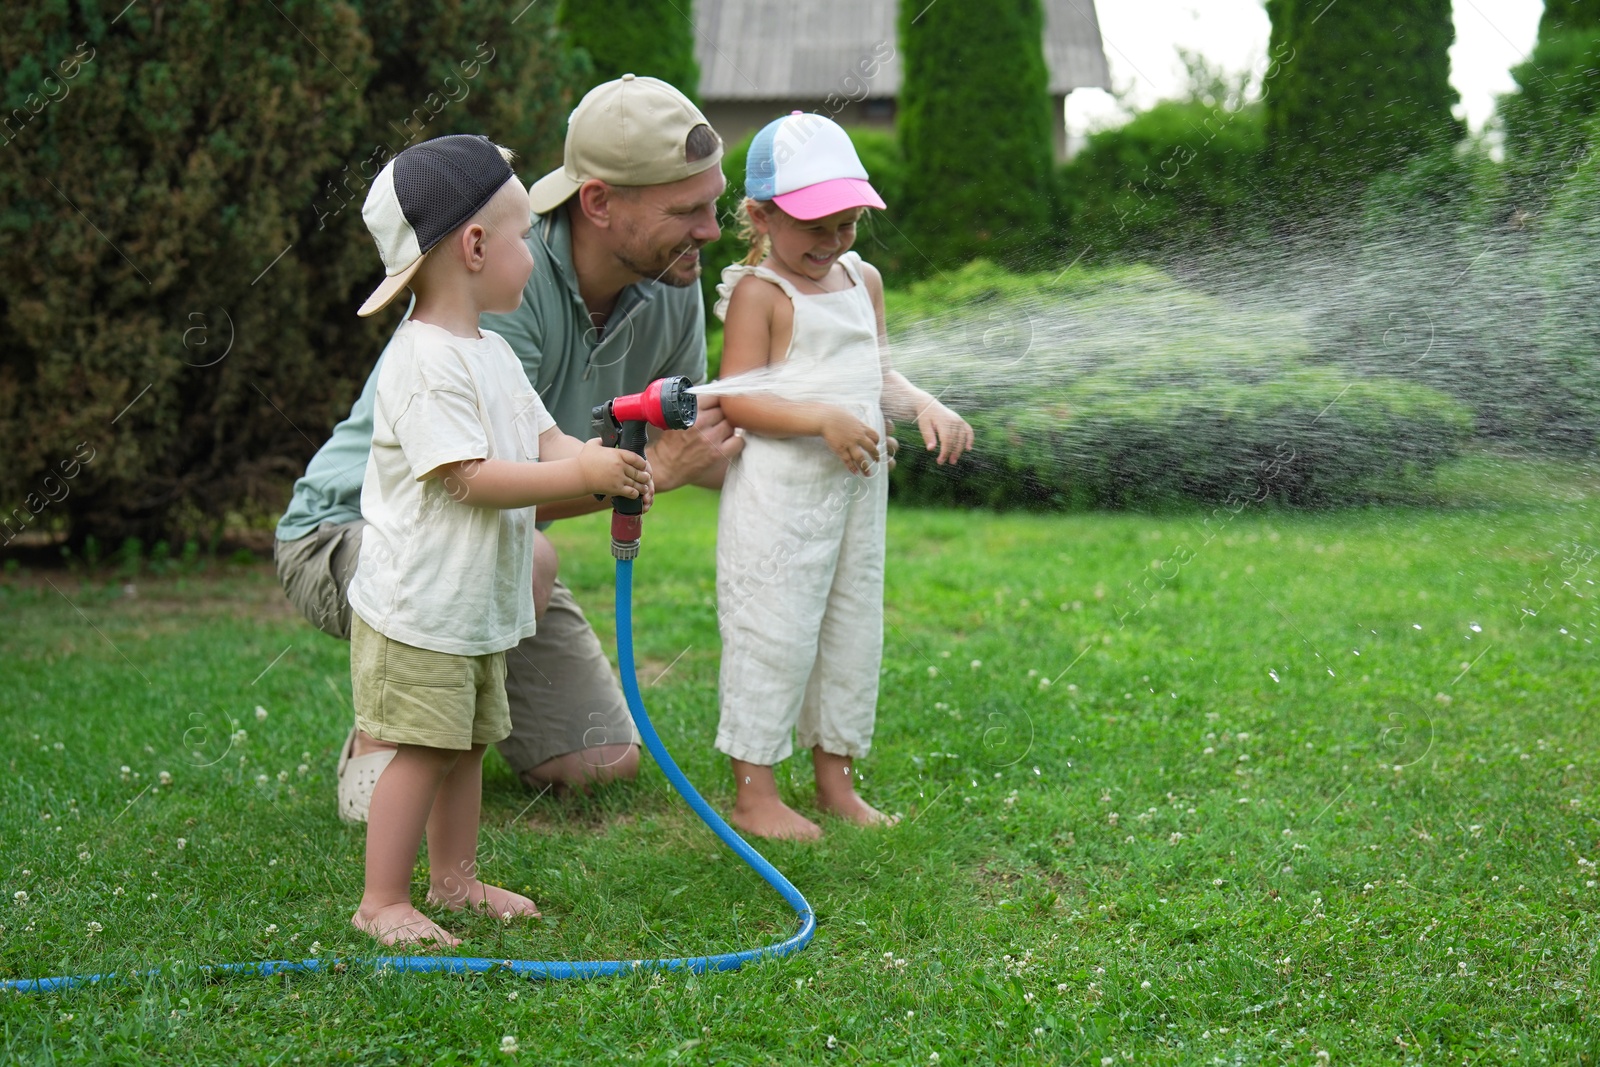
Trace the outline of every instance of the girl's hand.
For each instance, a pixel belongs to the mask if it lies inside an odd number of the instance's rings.
[[[926,448],[932,452],[937,446],[939,453],[936,461],[938,465],[954,464],[962,453],[971,449],[974,442],[974,432],[969,424],[952,410],[937,401],[933,401],[918,413],[917,420]]]
[[[877,431],[842,408],[834,407],[822,418],[821,435],[830,449],[844,464],[847,470],[854,474],[869,475],[871,463],[876,462],[879,456]]]
[[[586,490],[591,493],[634,499],[652,491],[652,479],[645,459],[628,449],[604,447],[596,437],[585,443],[575,458],[583,478]]]

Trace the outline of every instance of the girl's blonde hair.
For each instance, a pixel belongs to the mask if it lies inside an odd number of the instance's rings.
[[[773,201],[758,201],[746,196],[741,202],[736,212],[739,238],[750,246],[742,263],[752,266],[760,264],[770,254],[770,241],[767,235],[756,228],[752,218],[751,208],[755,207],[770,219],[772,211],[779,210]]]
[[[770,253],[770,240],[766,233],[757,230],[753,221],[751,209],[756,208],[767,218],[769,226],[776,215],[786,214],[773,200],[760,201],[745,196],[736,212],[739,238],[749,244],[749,249],[743,261],[744,265],[759,265]],[[857,221],[858,225],[867,220],[871,209],[863,208]]]

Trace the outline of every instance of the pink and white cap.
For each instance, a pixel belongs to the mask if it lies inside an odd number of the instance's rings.
[[[836,122],[815,113],[797,111],[767,124],[753,139],[747,159],[745,193],[754,200],[772,200],[787,214],[801,220],[817,219],[856,207],[885,208],[885,204],[868,180],[868,175],[845,131]]]

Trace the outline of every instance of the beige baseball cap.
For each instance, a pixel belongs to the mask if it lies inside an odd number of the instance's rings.
[[[700,110],[678,90],[662,80],[628,74],[590,89],[572,112],[566,137],[563,166],[535,181],[528,190],[533,213],[546,214],[570,198],[586,180],[598,179],[614,185],[634,186],[667,184],[701,173],[720,164],[722,146],[705,158],[690,163],[685,157],[686,140],[693,127],[709,124]]]

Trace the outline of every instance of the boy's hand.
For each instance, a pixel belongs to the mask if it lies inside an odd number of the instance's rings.
[[[878,432],[842,408],[834,408],[823,417],[821,435],[828,446],[851,473],[865,475],[870,474],[870,465],[879,459]]]
[[[918,413],[917,420],[927,450],[932,451],[937,447],[939,452],[936,462],[939,466],[948,463],[954,464],[962,453],[971,449],[974,442],[974,432],[969,424],[952,410],[937,401],[933,401]]]
[[[645,459],[628,449],[604,447],[598,437],[585,442],[576,458],[587,490],[592,493],[636,499],[652,490],[651,476]]]

